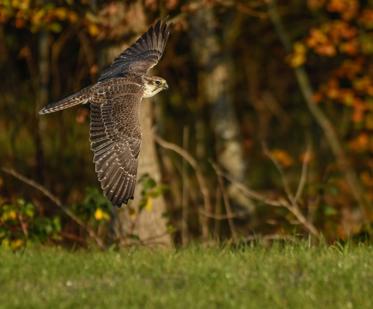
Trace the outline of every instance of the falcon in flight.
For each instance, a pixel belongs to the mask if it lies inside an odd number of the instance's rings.
[[[103,71],[96,84],[89,86],[66,98],[46,106],[38,113],[42,115],[62,110],[80,104],[90,104],[90,135],[91,149],[94,155],[95,170],[104,193],[113,205],[120,207],[123,203],[127,204],[129,199],[133,199],[136,182],[138,161],[141,141],[141,133],[138,115],[140,104],[143,98],[151,97],[163,90],[168,88],[167,82],[162,78],[148,75],[149,70],[157,64],[163,53],[169,34],[169,25],[164,21],[160,20],[145,33],[131,46],[119,55],[108,68]]]

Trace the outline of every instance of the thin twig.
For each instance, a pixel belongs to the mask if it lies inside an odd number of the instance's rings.
[[[236,180],[231,176],[226,173],[225,173],[217,166],[218,169],[222,176],[227,180],[233,184],[244,194],[248,197],[267,205],[269,205],[275,207],[283,207],[283,205],[284,201],[281,199],[275,200],[267,197],[255,191],[250,189],[246,186],[237,180]]]
[[[283,170],[280,164],[272,154],[265,143],[262,144],[264,154],[268,157],[276,168],[280,175],[283,186],[286,194],[290,200],[293,200],[293,195],[291,191],[290,186],[285,175]]]
[[[216,187],[215,198],[215,205],[214,209],[215,211],[213,215],[217,218],[218,218],[222,215],[221,212],[221,191],[217,188]],[[214,223],[214,234],[213,234],[215,239],[218,239],[220,234],[221,224],[219,219],[216,219]],[[206,215],[208,215],[207,213]]]
[[[237,11],[244,14],[252,17],[256,17],[260,19],[267,19],[268,17],[267,13],[256,10],[254,7],[258,5],[260,2],[257,3],[257,5],[253,5],[253,7],[252,7],[247,4],[235,1],[219,0],[217,2],[217,3],[225,7],[231,7],[236,8]]]
[[[312,147],[311,143],[308,139],[307,142],[307,146],[306,151],[302,159],[303,159],[302,165],[302,169],[300,178],[296,193],[294,198],[294,202],[297,203],[303,193],[304,188],[306,183],[308,171],[309,162],[311,159]]]
[[[296,204],[300,198],[303,192],[305,186],[307,175],[308,169],[308,165],[311,154],[311,145],[308,140],[306,151],[304,155],[304,159],[302,163],[302,168],[300,180],[295,195],[290,188],[289,183],[281,166],[281,165],[271,153],[268,149],[266,144],[263,144],[263,150],[265,154],[272,162],[275,166],[281,177],[285,192],[289,200],[294,204]]]
[[[216,164],[212,163],[212,165],[217,175],[219,186],[222,193],[224,204],[226,211],[229,228],[230,228],[233,240],[237,240],[237,235],[236,230],[234,224],[233,217],[234,215],[231,208],[228,196],[225,190],[224,185],[220,171],[217,166]]]
[[[206,213],[211,213],[212,208],[211,206],[209,189],[206,181],[197,162],[188,152],[177,145],[166,141],[156,134],[154,134],[154,138],[157,143],[162,147],[166,149],[171,150],[175,152],[185,159],[185,161],[191,165],[195,172],[198,183],[200,187],[204,202],[204,208]],[[202,230],[203,238],[207,239],[209,235],[209,221],[207,217],[203,217],[201,222],[202,226]]]
[[[283,207],[293,214],[298,221],[300,223],[314,236],[317,238],[320,238],[320,234],[314,225],[306,219],[306,218],[299,209],[298,204],[294,203],[294,199],[289,199],[289,202],[287,199],[283,198],[276,200],[270,199],[259,193],[248,188],[240,182],[234,179],[229,175],[223,172],[219,167],[215,165],[216,168],[222,176],[236,186],[240,190],[249,197],[253,199],[274,207]]]
[[[220,214],[207,213],[202,210],[200,210],[200,213],[205,216],[206,216],[215,220],[226,220],[238,218],[244,218],[251,214],[249,213],[251,212],[243,212],[233,213],[229,215],[227,214],[224,215]]]
[[[300,210],[297,204],[291,203],[292,204],[286,203],[283,206],[291,212],[302,225],[314,236],[319,239],[320,238],[320,234],[314,225],[306,219],[306,218]]]
[[[188,179],[186,174],[187,172],[185,159],[183,159],[182,164],[181,170],[182,176],[181,183],[182,181],[182,197],[181,201],[182,209],[181,235],[182,240],[182,244],[185,245],[188,243],[188,220],[189,214],[188,191]],[[189,136],[189,129],[188,127],[184,127],[183,132],[183,148],[186,149],[188,148]]]
[[[268,150],[264,145],[264,151],[276,167],[280,174],[287,197],[288,202],[284,200],[283,206],[291,212],[301,224],[305,226],[309,231],[312,234],[318,238],[320,237],[319,233],[315,227],[312,223],[308,221],[301,211],[297,202],[300,197],[301,192],[302,193],[305,182],[306,173],[305,173],[308,162],[304,159],[302,171],[302,175],[299,183],[297,192],[298,196],[293,194],[291,190],[284,172],[280,164],[277,160]]]
[[[311,114],[322,129],[325,135],[327,141],[335,157],[340,170],[344,175],[354,197],[364,215],[364,220],[367,221],[367,214],[368,204],[364,197],[364,191],[357,176],[355,171],[352,167],[339,139],[334,127],[322,110],[316,103],[313,97],[313,90],[308,76],[303,66],[294,68],[294,70],[299,87]],[[268,12],[272,22],[286,51],[289,53],[292,51],[292,44],[286,31],[277,9],[275,0],[266,0],[268,7]]]
[[[31,179],[30,179],[23,175],[13,169],[6,168],[2,168],[2,171],[9,175],[10,175],[40,192],[56,205],[58,207],[69,217],[76,223],[84,229],[85,229],[90,237],[95,240],[100,249],[104,249],[105,247],[103,242],[100,237],[97,236],[93,229],[86,225],[71,211],[62,204],[60,200],[47,189],[45,187]]]

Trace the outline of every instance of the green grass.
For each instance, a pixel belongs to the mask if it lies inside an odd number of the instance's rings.
[[[304,245],[273,246],[267,249],[261,246],[246,247],[238,249],[221,248],[205,249],[199,247],[177,250],[160,250],[134,249],[117,252],[111,251],[107,252],[87,251],[70,252],[55,248],[28,249],[22,253],[15,253],[0,250],[0,308],[98,308],[271,308],[373,308],[373,246],[325,247],[308,247]]]

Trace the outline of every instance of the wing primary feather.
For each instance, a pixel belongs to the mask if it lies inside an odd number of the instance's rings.
[[[111,164],[113,165],[109,168],[108,169],[102,182],[104,185],[104,190],[107,191],[111,189],[113,182],[114,181],[115,181],[117,175],[120,171],[117,165],[115,164]]]
[[[166,20],[159,20],[154,24],[133,44],[127,49],[119,55],[107,69],[105,69],[99,78],[99,81],[103,81],[111,78],[123,76],[130,74],[144,75],[154,66],[158,63],[164,51],[169,35],[169,25]],[[157,56],[153,59],[155,50]]]
[[[128,182],[128,186],[127,184],[126,190],[125,190],[123,195],[127,197],[127,199],[130,195],[132,184],[134,179],[132,178],[134,177],[130,177],[129,181]]]
[[[110,164],[115,160],[115,156],[110,153],[107,153],[102,156],[97,160],[95,161],[96,167],[95,165],[95,170],[96,172],[101,174],[104,173],[109,165]]]
[[[105,196],[115,205],[119,207],[133,198],[136,184],[138,159],[141,142],[141,134],[138,116],[138,108],[144,93],[143,85],[139,81],[141,76],[147,73],[160,59],[164,51],[170,32],[168,23],[164,20],[159,20],[131,46],[117,57],[109,68],[104,70],[98,81],[94,86],[85,88],[77,93],[55,103],[50,104],[41,110],[40,115],[60,110],[79,104],[91,103],[90,139],[97,176]]]
[[[118,177],[113,177],[116,176],[117,176],[118,172],[117,170],[116,172],[110,180],[110,182],[106,190],[107,194],[107,196],[113,203],[113,198],[116,192],[116,185],[117,185],[120,178],[120,174]]]
[[[126,181],[126,180],[125,176],[121,175],[120,180],[119,178],[118,184],[116,188],[114,196],[112,201],[114,205],[118,205],[117,204],[119,201],[121,196],[120,195],[122,189]]]
[[[127,176],[126,178],[125,176],[124,181],[122,185],[118,191],[118,200],[123,200],[123,199],[125,196],[125,194],[124,194],[129,182],[129,180]]]

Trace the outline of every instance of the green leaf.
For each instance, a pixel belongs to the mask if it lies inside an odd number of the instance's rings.
[[[333,216],[337,214],[337,211],[335,210],[336,209],[330,206],[326,206],[322,209],[324,209],[324,214],[327,216]]]
[[[60,24],[56,22],[55,22],[50,25],[49,26],[49,30],[51,30],[53,32],[57,33],[61,32],[62,28],[61,24]]]

